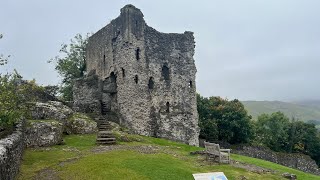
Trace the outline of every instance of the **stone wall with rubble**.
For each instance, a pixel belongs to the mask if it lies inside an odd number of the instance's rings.
[[[24,140],[24,121],[21,121],[18,125],[15,131],[10,135],[5,138],[1,139],[0,140],[0,179],[7,180],[11,180],[15,179],[16,175],[18,174],[21,160],[25,145]]]
[[[195,81],[196,69],[193,57],[195,44],[194,37],[192,32],[186,32],[182,34],[172,33],[161,33],[150,27],[145,23],[142,12],[130,4],[121,9],[121,14],[109,24],[90,37],[87,48],[87,71],[91,74],[96,74],[102,82],[100,97],[95,97],[94,101],[100,101],[102,112],[117,112],[120,124],[126,126],[135,133],[143,135],[165,138],[183,142],[192,145],[198,145],[198,137],[199,133],[198,120],[198,116],[196,104],[196,85]],[[76,85],[75,88],[74,100],[80,104],[84,104],[77,97],[88,96],[84,94],[80,94],[81,91],[92,91]],[[74,109],[78,108],[76,104]]]
[[[297,169],[305,172],[312,173],[318,175],[320,175],[320,170],[317,165],[315,161],[308,156],[301,154],[291,153],[293,154],[287,153],[285,153],[275,152],[265,147],[259,146],[238,146],[237,148],[233,149],[232,148],[232,153],[243,155],[247,156],[261,159],[269,161],[289,167]]]

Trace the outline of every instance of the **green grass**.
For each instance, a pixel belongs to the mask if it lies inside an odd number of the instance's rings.
[[[320,179],[319,177],[279,165],[261,160],[232,154],[232,158],[239,161],[257,165],[268,168],[278,170],[280,173],[273,174],[269,173],[261,174],[250,172],[244,169],[235,167],[230,165],[211,165],[203,161],[204,157],[188,154],[192,151],[203,149],[162,139],[139,136],[140,142],[132,142],[128,143],[122,142],[121,145],[125,145],[129,147],[140,145],[148,146],[152,145],[160,148],[159,152],[146,154],[131,150],[116,150],[97,153],[91,152],[91,148],[95,148],[95,135],[72,135],[64,137],[65,145],[56,146],[49,148],[31,149],[27,149],[24,155],[20,173],[18,179],[34,179],[34,176],[40,171],[47,168],[54,170],[59,178],[71,180],[104,179],[112,180],[113,179],[163,179],[168,180],[172,179],[177,180],[182,179],[184,180],[193,179],[192,173],[217,172],[224,172],[229,180],[237,179],[241,176],[245,176],[249,179],[283,179],[280,174],[284,172],[288,172],[297,174],[299,179]],[[78,158],[61,164],[62,160],[63,162],[71,158]],[[128,135],[137,138],[137,135]]]
[[[297,175],[298,179],[309,180],[311,180],[320,179],[320,176],[318,176],[302,172],[303,171],[296,170],[288,167],[282,166],[278,164],[272,162],[266,161],[259,159],[248,157],[235,154],[232,154],[232,159],[243,162],[253,164],[258,166],[276,170],[282,172],[288,172]]]

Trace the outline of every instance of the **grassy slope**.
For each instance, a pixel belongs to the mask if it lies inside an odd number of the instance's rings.
[[[139,137],[143,142],[120,143],[130,147],[140,145],[151,145],[161,147],[165,151],[158,153],[143,154],[132,150],[117,150],[98,153],[92,153],[90,150],[95,147],[95,135],[73,135],[65,137],[66,145],[57,146],[49,148],[33,149],[27,149],[24,155],[20,173],[18,179],[33,179],[36,174],[40,171],[48,168],[53,169],[60,178],[73,180],[90,179],[164,179],[181,179],[185,180],[189,179],[193,179],[192,173],[223,171],[230,180],[237,179],[242,175],[250,179],[282,179],[280,175],[283,172],[289,172],[297,174],[299,179],[320,179],[320,177],[305,173],[261,160],[232,154],[232,158],[239,161],[257,165],[279,171],[279,173],[273,174],[261,174],[250,172],[244,169],[234,167],[230,165],[211,165],[202,162],[203,157],[188,154],[193,151],[202,149],[200,148],[165,140],[147,137]],[[77,156],[79,159],[62,164],[60,163],[71,158],[76,158]]]
[[[299,119],[303,121],[314,120],[319,120],[320,122],[320,107],[316,106],[300,105],[301,104],[290,103],[278,101],[242,101],[242,102],[247,110],[248,110],[249,114],[253,116],[253,119],[256,119],[258,115],[259,115],[263,113],[270,113],[280,111],[287,115],[289,118],[294,117]]]

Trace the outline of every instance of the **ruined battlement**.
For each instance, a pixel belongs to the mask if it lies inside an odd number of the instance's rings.
[[[79,109],[89,109],[80,107],[84,107],[91,103],[90,107],[100,108],[102,114],[108,114],[110,112],[117,113],[119,118],[118,123],[127,127],[135,133],[143,135],[166,138],[187,143],[193,145],[198,145],[198,137],[199,133],[197,108],[196,103],[196,85],[195,81],[196,69],[193,57],[195,44],[194,37],[192,32],[187,31],[182,34],[174,33],[161,33],[146,24],[141,11],[132,5],[127,5],[122,8],[119,16],[89,38],[87,49],[87,74],[96,76],[94,90],[80,82],[89,80],[81,80],[76,85],[74,91],[75,102],[74,106]]]

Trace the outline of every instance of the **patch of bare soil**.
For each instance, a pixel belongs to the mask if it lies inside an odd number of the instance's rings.
[[[231,159],[231,164],[232,166],[242,168],[248,170],[248,171],[260,174],[271,173],[273,174],[277,172],[276,171],[269,169],[261,167],[255,165],[249,164],[244,163],[232,160]]]
[[[75,158],[70,158],[64,161],[61,161],[58,165],[63,167],[64,166],[68,164],[74,163],[80,159],[82,157],[73,157]]]
[[[140,153],[147,154],[154,154],[159,152],[160,148],[160,147],[157,146],[145,145],[130,146],[126,145],[113,145],[111,146],[99,146],[92,149],[91,151],[95,153],[100,153],[117,150],[132,150],[136,151]]]
[[[40,170],[37,174],[33,179],[36,180],[61,180],[61,179],[57,174],[57,173],[54,169],[48,168]]]

